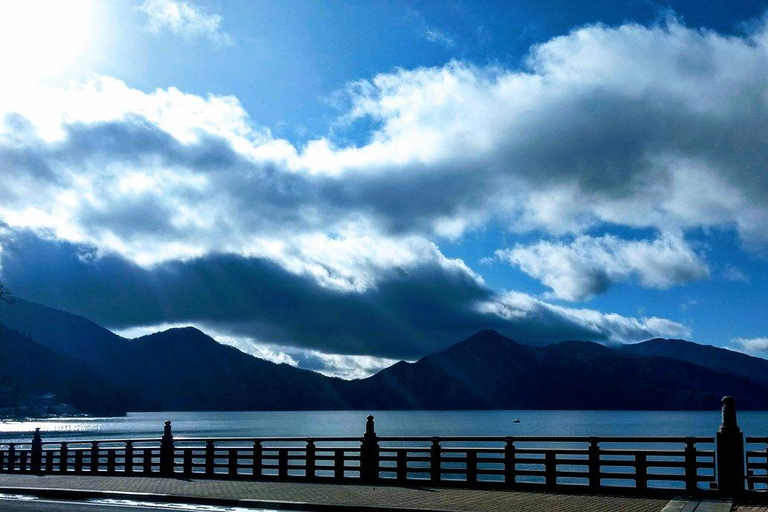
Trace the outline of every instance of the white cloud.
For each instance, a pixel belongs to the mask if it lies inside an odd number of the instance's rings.
[[[707,277],[709,272],[707,265],[680,237],[668,235],[649,241],[643,240],[633,241],[625,240],[609,235],[597,238],[583,235],[569,242],[555,241],[541,241],[528,245],[517,245],[511,249],[497,251],[498,257],[520,268],[525,273],[539,280],[551,289],[556,297],[567,300],[583,300],[604,292],[614,284],[636,278],[643,286],[662,289]]]
[[[750,281],[750,278],[736,266],[729,264],[727,264],[724,268],[721,273],[722,278],[728,281],[737,282],[743,282],[745,283]]]
[[[167,30],[173,34],[190,38],[203,37],[218,45],[231,45],[235,43],[230,35],[220,28],[222,19],[220,15],[207,13],[202,9],[182,0],[145,0],[138,8],[148,16],[148,27],[151,32],[157,34],[163,31]]]
[[[768,353],[768,338],[736,338],[730,341],[742,352],[763,357]]]
[[[541,331],[551,330],[557,331],[567,324],[571,324],[570,331],[574,330],[574,326],[579,326],[585,333],[577,339],[594,341],[599,340],[620,343],[629,343],[647,340],[655,337],[674,338],[692,338],[692,332],[689,327],[669,319],[654,317],[635,318],[583,308],[571,308],[552,304],[520,292],[506,292],[499,295],[496,300],[480,304],[480,310],[520,323],[527,321],[539,322]]]
[[[768,150],[768,29],[741,38],[688,28],[673,20],[658,26],[587,26],[532,48],[523,69],[454,62],[439,67],[399,70],[349,85],[350,108],[341,114],[347,121],[367,117],[375,127],[364,144],[341,147],[329,138],[319,138],[299,147],[254,124],[236,97],[188,94],[173,88],[142,92],[112,78],[98,77],[66,87],[3,88],[0,92],[0,168],[5,186],[0,188],[0,219],[12,230],[30,228],[41,236],[95,247],[97,255],[115,253],[143,267],[217,254],[267,259],[330,290],[362,295],[378,286],[383,276],[408,275],[420,266],[436,266],[479,285],[480,279],[463,262],[443,257],[436,243],[492,224],[515,233],[528,231],[583,241],[582,245],[558,247],[556,241],[519,247],[523,253],[552,247],[563,261],[526,262],[526,267],[561,297],[579,299],[600,291],[605,285],[630,279],[646,286],[665,287],[707,275],[706,263],[684,243],[686,230],[713,227],[736,228],[743,242],[753,248],[768,242]],[[615,320],[578,314],[571,319],[615,339],[661,329],[684,330],[680,325],[659,319]],[[157,29],[202,34],[221,33],[220,18],[201,22],[190,11],[207,18],[190,4],[180,4],[176,22],[158,22]],[[644,242],[582,238],[588,229],[605,227],[648,228],[675,235]],[[570,318],[563,312],[533,302],[534,313],[496,304],[497,314],[530,318],[540,311],[546,320]]]
[[[406,14],[406,19],[415,25],[417,34],[424,39],[430,42],[438,44],[447,49],[453,49],[456,45],[456,41],[444,31],[427,23],[427,21],[423,14],[413,8],[408,8]]]

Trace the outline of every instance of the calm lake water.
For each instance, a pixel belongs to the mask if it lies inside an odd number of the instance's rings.
[[[410,435],[417,436],[448,435],[548,435],[581,436],[586,435],[609,436],[713,436],[720,423],[720,412],[584,411],[370,411],[375,417],[377,434],[388,436]],[[174,436],[181,437],[358,436],[362,436],[368,411],[304,411],[300,412],[189,412],[129,413],[126,417],[53,419],[29,421],[0,422],[0,442],[28,441],[35,427],[40,427],[46,440],[71,439],[126,438],[160,437],[165,419],[173,421]],[[768,411],[760,412],[742,411],[738,416],[740,426],[746,435],[768,435]]]

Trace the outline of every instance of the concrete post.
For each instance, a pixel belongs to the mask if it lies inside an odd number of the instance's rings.
[[[379,466],[379,446],[377,436],[374,429],[374,417],[371,415],[367,416],[366,429],[361,447],[361,480],[365,483],[374,483],[378,480]]]
[[[174,442],[171,427],[171,421],[166,421],[160,447],[160,476],[173,476],[174,472],[174,457],[175,453]]]
[[[745,466],[744,437],[742,431],[738,426],[736,416],[735,401],[733,397],[727,396],[722,399],[722,423],[716,435],[716,451],[717,481],[718,489],[721,494],[731,496],[743,493],[745,486]]]
[[[43,453],[42,440],[39,426],[35,431],[31,445],[31,472],[34,474],[42,474],[42,459]]]

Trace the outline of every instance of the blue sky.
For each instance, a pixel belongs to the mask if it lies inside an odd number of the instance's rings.
[[[193,324],[255,355],[347,377],[364,375],[398,359],[415,359],[487,326],[532,344],[570,338],[632,343],[656,336],[681,337],[765,356],[768,344],[766,277],[768,273],[768,32],[765,6],[758,2],[355,2],[166,0],[56,3],[38,2],[0,5],[3,53],[0,93],[0,169],[6,184],[0,194],[0,277],[17,295],[81,314],[130,336],[170,326]]]

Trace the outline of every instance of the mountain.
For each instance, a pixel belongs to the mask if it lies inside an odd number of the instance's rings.
[[[628,354],[645,356],[664,357],[685,361],[714,370],[742,376],[768,387],[768,360],[752,356],[726,349],[677,339],[664,339],[658,338],[639,343],[620,346],[622,351]]]
[[[348,406],[343,381],[283,364],[279,365],[253,357],[232,347],[221,344],[195,328],[172,329],[133,340],[123,338],[81,316],[74,315],[16,298],[11,306],[0,302],[0,321],[28,335],[51,350],[84,363],[93,373],[113,386],[126,391],[128,396],[122,405],[129,410],[240,410],[263,409],[342,409]]]
[[[152,408],[166,410],[247,410],[342,409],[347,407],[343,387],[344,381],[327,377],[311,371],[265,361],[244,353],[233,347],[220,344],[211,337],[192,327],[172,329],[139,338],[130,342],[133,355],[120,370],[125,385],[132,385],[124,381],[141,376],[138,388]]]
[[[724,394],[737,396],[742,409],[765,409],[768,405],[768,389],[743,377],[710,369],[688,362],[669,358],[634,355],[591,342],[567,341],[543,347],[532,347],[518,343],[493,331],[483,331],[445,350],[425,357],[415,363],[399,363],[367,379],[353,383],[358,405],[386,409],[632,409],[662,410],[681,409],[713,409]]]
[[[0,323],[28,335],[41,344],[52,350],[95,367],[101,366],[110,367],[125,359],[127,352],[127,340],[83,317],[14,297],[11,303],[0,302]]]
[[[0,324],[0,407],[7,410],[25,408],[37,410],[45,403],[58,404],[65,403],[74,406],[77,411],[98,415],[118,415],[124,413],[125,393],[101,379],[84,364],[69,357],[55,352],[37,343],[29,337]]]
[[[11,307],[0,303],[0,322],[31,336],[24,343],[45,345],[47,357],[62,356],[66,358],[59,366],[76,367],[98,387],[121,390],[128,396],[115,405],[127,410],[192,410],[491,409],[715,409],[723,395],[736,395],[741,409],[768,409],[768,382],[748,373],[764,374],[764,361],[732,352],[675,340],[656,340],[626,347],[608,347],[587,341],[566,341],[542,347],[524,345],[493,331],[483,331],[440,352],[426,356],[415,363],[401,362],[366,379],[347,382],[283,364],[279,365],[259,359],[218,342],[196,328],[177,328],[131,340],[116,335],[87,319],[21,300]],[[30,375],[43,374],[54,362],[35,364],[33,356],[27,364]]]

